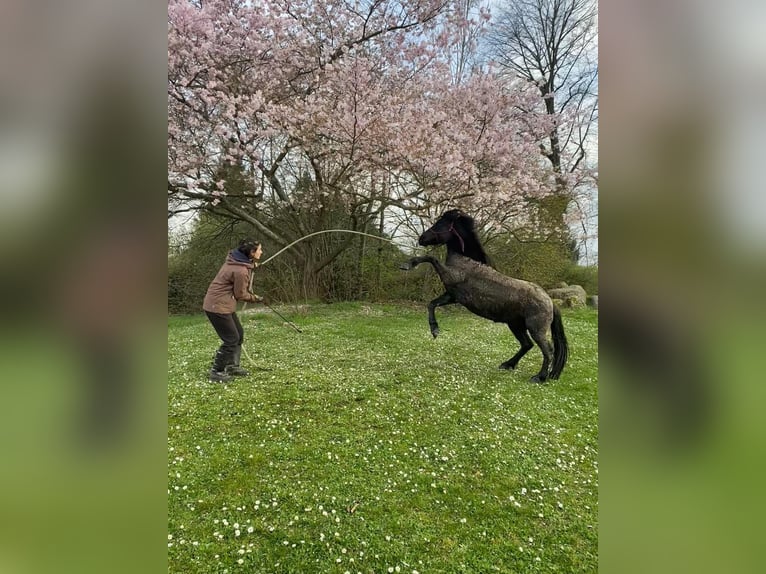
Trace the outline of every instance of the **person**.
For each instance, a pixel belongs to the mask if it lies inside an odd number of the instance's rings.
[[[209,286],[203,302],[203,308],[209,320],[222,342],[214,357],[209,377],[210,382],[227,382],[236,376],[246,376],[250,373],[240,366],[244,331],[236,312],[237,301],[250,302],[263,302],[264,298],[249,292],[250,276],[263,253],[261,244],[248,237],[240,241],[239,246],[229,252],[224,263]]]

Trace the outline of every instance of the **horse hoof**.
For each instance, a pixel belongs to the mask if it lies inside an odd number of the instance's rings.
[[[440,329],[436,328],[431,330],[431,333],[434,339],[438,336],[440,331],[438,330]]]
[[[498,369],[501,370],[515,370],[515,366],[511,365],[507,363],[503,363],[499,365]]]
[[[530,382],[535,383],[545,383],[547,378],[536,375],[530,378]]]
[[[412,268],[410,263],[404,263],[400,265],[399,264],[399,269],[402,270],[408,271],[409,270]]]

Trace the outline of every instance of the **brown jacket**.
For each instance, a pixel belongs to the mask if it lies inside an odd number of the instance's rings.
[[[253,263],[237,262],[229,252],[226,260],[209,286],[203,304],[203,310],[209,312],[223,314],[235,313],[237,301],[256,302],[258,297],[248,291],[250,275],[254,267]]]

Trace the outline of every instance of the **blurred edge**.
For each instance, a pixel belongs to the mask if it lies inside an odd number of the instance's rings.
[[[156,571],[166,568],[166,385],[165,224],[160,190],[166,135],[166,17],[157,5],[92,0],[47,4],[10,0],[0,10],[0,264],[3,320],[0,324],[0,364],[5,382],[0,407],[3,462],[0,466],[0,571],[12,573],[45,572],[67,573]]]
[[[130,572],[154,570],[164,563],[165,494],[165,237],[158,189],[165,136],[164,101],[166,31],[159,7],[79,0],[40,8],[33,3],[5,2],[0,20],[0,195],[0,264],[4,305],[0,350],[5,386],[0,408],[4,461],[0,468],[0,570],[11,572]],[[762,404],[765,234],[763,184],[760,177],[766,112],[756,102],[766,80],[762,6],[700,2],[631,3],[619,0],[600,4],[601,102],[602,328],[600,569],[606,572],[741,572],[762,569],[759,546],[764,431],[757,408]]]
[[[653,3],[619,1],[600,4],[601,266],[600,539],[600,572],[747,572],[764,570],[759,544],[764,431],[758,407],[764,402],[764,286],[766,255],[766,191],[760,173],[763,161],[766,111],[752,99],[766,86],[766,42],[758,24],[764,22],[765,8],[754,4],[674,1]]]

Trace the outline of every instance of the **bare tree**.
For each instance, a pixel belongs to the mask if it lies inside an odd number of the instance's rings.
[[[505,74],[513,78],[521,78],[535,84],[544,98],[546,113],[557,115],[559,119],[542,151],[551,163],[555,173],[559,174],[559,194],[548,202],[547,208],[557,224],[565,229],[564,216],[579,189],[595,191],[595,179],[587,176],[584,172],[595,171],[595,142],[598,119],[597,16],[596,0],[513,0],[501,3],[487,36],[487,46],[492,58]]]

